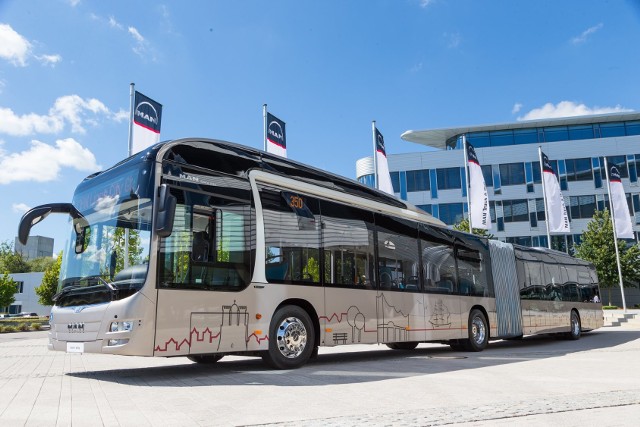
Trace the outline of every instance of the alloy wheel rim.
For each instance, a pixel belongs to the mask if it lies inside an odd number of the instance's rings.
[[[283,356],[290,359],[295,358],[301,355],[306,347],[307,343],[307,331],[302,321],[295,317],[286,317],[277,328],[277,345],[278,349]]]
[[[472,335],[473,339],[476,344],[482,344],[485,340],[486,333],[486,329],[483,320],[478,317],[474,317],[472,321]]]

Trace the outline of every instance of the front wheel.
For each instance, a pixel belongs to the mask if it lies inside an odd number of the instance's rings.
[[[386,344],[388,348],[395,350],[412,350],[416,348],[418,344],[418,342],[397,342],[395,343],[388,343]]]
[[[465,344],[468,351],[478,352],[484,350],[488,344],[489,334],[488,323],[484,314],[479,309],[473,309],[470,314],[468,328],[469,337]]]
[[[581,336],[581,323],[579,315],[576,311],[572,310],[570,316],[570,332],[566,334],[567,339],[574,340],[578,340]]]
[[[212,364],[218,362],[221,358],[222,360],[223,355],[191,355],[186,357],[193,362],[200,364]]]
[[[263,360],[270,366],[277,369],[295,369],[305,364],[314,352],[315,342],[315,332],[310,318],[306,311],[298,306],[289,305],[279,308],[273,316],[270,327],[269,342],[268,350],[263,355]]]

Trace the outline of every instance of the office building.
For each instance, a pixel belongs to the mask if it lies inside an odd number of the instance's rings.
[[[54,240],[53,238],[38,236],[29,236],[26,245],[22,245],[16,236],[14,246],[16,253],[22,253],[25,260],[29,260],[37,258],[46,257],[50,258],[53,256]]]
[[[406,132],[401,136],[405,140],[437,149],[404,154],[388,155],[388,161],[395,193],[400,198],[418,206],[449,225],[457,223],[467,215],[467,206],[462,135],[475,147],[484,175],[489,197],[492,225],[490,232],[499,240],[530,246],[547,246],[547,241],[538,147],[548,156],[558,176],[571,223],[571,234],[552,235],[553,248],[568,251],[574,243],[578,243],[595,211],[608,207],[607,183],[605,178],[604,157],[620,170],[637,241],[640,221],[640,187],[638,183],[638,169],[640,165],[640,113],[633,112],[516,122],[494,125],[465,126],[450,128]],[[356,173],[358,181],[373,186],[373,158],[367,157],[357,161]]]

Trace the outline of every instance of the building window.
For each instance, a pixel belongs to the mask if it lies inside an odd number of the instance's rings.
[[[586,195],[582,196],[570,196],[570,207],[571,219],[588,219],[592,218],[596,209],[596,201],[594,195]]]
[[[422,210],[431,215],[432,215],[432,206],[431,204],[428,204],[424,205],[416,205],[416,207]]]
[[[567,127],[565,126],[556,126],[554,127],[548,127],[544,128],[544,132],[545,142],[565,141],[569,139]]]
[[[486,187],[493,187],[492,170],[492,166],[490,165],[482,165],[481,168]]]
[[[566,167],[567,181],[588,181],[593,179],[591,164],[591,158],[580,158],[578,159],[569,159],[565,160]]]
[[[423,191],[427,191],[430,189],[429,170],[411,170],[406,172],[407,186],[407,192]]]
[[[593,125],[574,125],[568,127],[569,135],[569,140],[575,140],[590,139],[594,138],[594,132]]]
[[[528,204],[527,200],[523,199],[519,199],[517,200],[504,200],[503,202],[504,222],[507,223],[514,222],[529,221],[528,210]]]
[[[537,220],[540,221],[544,221],[546,217],[545,215],[545,211],[544,200],[541,198],[537,198],[536,200],[535,198],[536,208]]]
[[[393,171],[395,172],[390,172],[390,177],[394,193],[399,193],[400,191],[400,173],[397,171]]]
[[[21,294],[24,292],[24,282],[22,281],[15,281],[16,285],[17,291],[16,293]]]
[[[601,137],[604,138],[614,137],[625,136],[625,126],[623,122],[618,122],[616,123],[602,123],[599,125]]]
[[[439,204],[439,219],[448,225],[454,225],[460,222],[463,218],[463,207],[462,203],[448,203],[444,204]]]
[[[437,169],[437,186],[438,190],[457,189],[461,189],[461,173],[459,167],[449,168]]]
[[[517,163],[499,164],[500,172],[500,176],[502,186],[514,185],[518,185],[525,184],[525,180],[524,165],[521,161]]]

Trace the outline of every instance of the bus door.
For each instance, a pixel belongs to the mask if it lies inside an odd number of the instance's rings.
[[[427,341],[467,338],[469,312],[462,312],[461,305],[461,299],[458,293],[458,283],[453,238],[449,231],[421,225],[419,229],[420,235],[420,244],[424,289],[424,309],[426,336]]]
[[[323,257],[322,270],[325,298],[325,314],[320,316],[320,326],[324,333],[324,345],[334,345],[361,343],[378,343],[378,335],[376,310],[374,231],[373,214],[364,210],[328,201],[321,200]]]
[[[376,270],[378,277],[378,287],[376,301],[376,306],[378,321],[378,341],[386,343],[419,342],[426,340],[425,329],[425,318],[424,297],[421,290],[420,281],[420,263],[417,224],[380,214],[376,214],[375,218],[376,222],[377,261]]]

